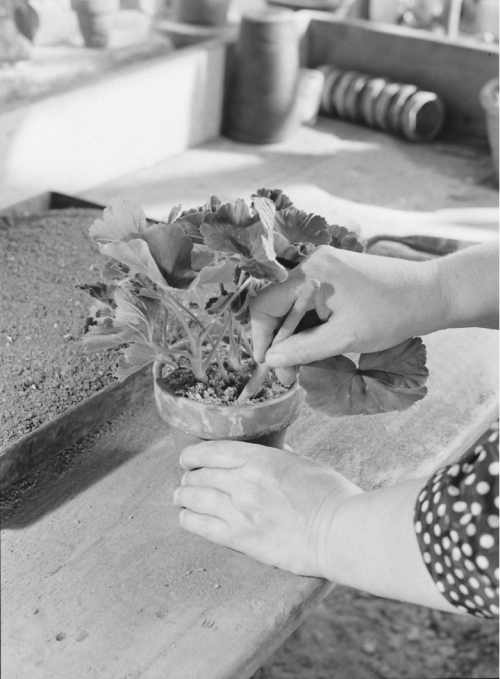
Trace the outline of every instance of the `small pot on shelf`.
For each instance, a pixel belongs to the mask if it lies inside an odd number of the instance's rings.
[[[229,7],[232,0],[175,0],[173,6],[173,14],[176,21],[183,23],[210,26],[222,26],[226,23]]]
[[[85,46],[92,48],[104,48],[108,46],[110,39],[114,15],[120,10],[120,0],[71,0],[71,6],[77,15],[79,27],[83,37]]]
[[[162,364],[158,361],[153,364],[154,390],[156,405],[161,418],[170,425],[175,444],[179,452],[188,445],[205,440],[232,440],[247,441],[278,448],[283,448],[288,427],[296,420],[300,412],[303,398],[302,389],[297,382],[284,394],[274,399],[262,402],[225,405],[206,403],[175,395],[162,379]]]

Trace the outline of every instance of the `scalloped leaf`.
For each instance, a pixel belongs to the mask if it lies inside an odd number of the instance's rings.
[[[204,240],[202,235],[200,232],[200,227],[203,221],[205,214],[206,213],[197,211],[182,216],[175,221],[174,223],[182,227],[186,235],[190,237],[194,244],[204,244]]]
[[[328,225],[328,229],[331,237],[330,244],[332,246],[341,249],[349,250],[357,252],[364,252],[366,248],[364,244],[359,239],[356,233],[352,231],[350,231],[345,227],[337,225]]]
[[[108,243],[100,243],[99,246],[101,253],[119,261],[129,267],[131,275],[139,274],[143,274],[153,282],[162,288],[166,288],[167,284],[160,271],[149,249],[148,245],[143,239],[137,238],[127,242],[119,241],[112,241]]]
[[[174,224],[158,224],[148,229],[142,236],[149,246],[149,250],[162,276],[170,287],[181,289],[187,289],[197,274],[192,269],[191,256],[193,248],[193,242],[185,233],[181,226]]]
[[[270,199],[275,205],[277,210],[282,210],[294,207],[293,203],[287,195],[285,195],[281,189],[275,189],[271,190],[262,188],[257,190],[255,194],[252,194],[252,198],[258,197],[264,197]]]
[[[168,360],[160,348],[154,345],[147,344],[134,344],[124,350],[122,355],[118,361],[115,373],[119,381],[122,381],[130,375],[134,373],[156,360],[160,360],[165,364],[175,367],[177,365]]]
[[[121,199],[115,201],[103,210],[103,219],[94,221],[89,230],[89,235],[95,240],[99,242],[104,242],[116,240],[120,240],[124,237],[132,233],[143,233],[148,230],[148,226],[145,215],[141,207],[134,202],[128,199]]]
[[[288,275],[285,268],[277,262],[273,244],[272,222],[274,218],[274,207],[271,202],[263,199],[259,206],[262,218],[258,214],[252,215],[249,206],[243,201],[239,199],[233,204],[227,204],[222,206],[214,213],[206,215],[200,230],[204,237],[207,246],[222,253],[232,255],[239,255],[241,268],[257,278],[275,281],[284,281]]]
[[[292,244],[301,243],[308,243],[316,245],[329,244],[331,240],[331,236],[328,229],[328,224],[324,218],[320,216],[312,214],[307,214],[305,211],[294,209],[287,209],[277,213],[274,227],[277,232],[281,234]]]
[[[425,383],[429,372],[425,366],[426,350],[420,338],[413,338],[385,351],[361,355],[358,368],[351,360],[344,356],[339,356],[302,366],[299,375],[299,382],[307,393],[306,404],[331,417],[377,414],[396,410],[402,411],[407,409],[427,394]]]

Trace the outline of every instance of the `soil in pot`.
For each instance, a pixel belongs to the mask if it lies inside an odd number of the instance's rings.
[[[113,369],[117,358],[116,349],[87,355],[81,338],[87,316],[88,296],[74,287],[83,281],[92,281],[99,270],[100,255],[87,233],[93,220],[102,215],[102,210],[82,209],[68,209],[16,216],[0,216],[0,284],[2,292],[0,306],[0,448],[9,444],[114,381]]]

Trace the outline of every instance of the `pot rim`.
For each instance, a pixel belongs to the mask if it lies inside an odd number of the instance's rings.
[[[226,412],[228,408],[235,410],[238,408],[252,408],[258,410],[280,403],[288,399],[293,395],[302,390],[298,380],[291,386],[287,392],[275,398],[256,403],[250,403],[246,402],[241,404],[227,405],[211,403],[206,403],[202,401],[198,401],[182,396],[176,395],[163,381],[161,374],[161,369],[165,363],[157,360],[153,364],[153,374],[154,382],[161,391],[171,397],[179,401],[185,401],[207,409]]]

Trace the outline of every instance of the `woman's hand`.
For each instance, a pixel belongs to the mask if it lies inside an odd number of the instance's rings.
[[[328,564],[328,535],[334,515],[344,500],[362,492],[359,488],[331,469],[313,461],[286,451],[243,442],[213,441],[187,447],[180,456],[180,466],[187,470],[174,494],[174,503],[183,508],[180,513],[180,524],[186,529],[219,544],[244,553],[264,563],[302,575],[324,577],[331,574]]]
[[[303,364],[348,352],[363,353],[387,349],[417,334],[423,334],[438,329],[443,320],[443,304],[437,279],[437,266],[435,262],[412,262],[347,251],[325,246],[319,248],[290,274],[286,282],[269,285],[258,294],[251,306],[252,335],[256,360],[261,363],[264,359],[270,366],[276,368]],[[315,280],[320,285],[312,297],[308,309],[315,309],[323,324],[291,336],[269,348],[277,330],[307,284]]]

